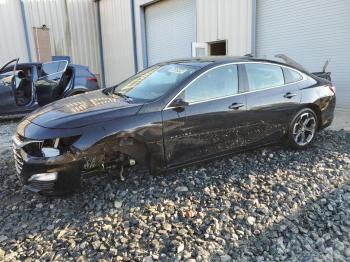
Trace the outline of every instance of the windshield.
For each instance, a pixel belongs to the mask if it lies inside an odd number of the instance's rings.
[[[149,68],[139,73],[123,82],[115,88],[114,93],[124,95],[133,100],[138,100],[141,102],[156,100],[165,94],[183,81],[191,75],[200,68],[195,66],[182,64],[169,64],[165,65],[156,65]]]

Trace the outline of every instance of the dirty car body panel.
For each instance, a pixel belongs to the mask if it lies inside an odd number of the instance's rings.
[[[121,171],[135,163],[147,167],[151,173],[160,173],[166,170],[256,147],[281,142],[287,133],[289,125],[297,111],[305,107],[311,108],[317,113],[319,130],[331,124],[335,105],[335,94],[329,87],[331,83],[300,69],[279,62],[244,57],[208,58],[176,60],[155,65],[113,87],[67,98],[47,105],[29,115],[18,126],[17,133],[13,139],[17,172],[26,188],[44,194],[59,194],[72,191],[79,186],[81,175],[88,171],[98,169]]]

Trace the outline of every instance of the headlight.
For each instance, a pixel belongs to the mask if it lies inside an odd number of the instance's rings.
[[[51,172],[53,173],[41,173],[33,175],[27,180],[30,181],[45,181],[45,182],[49,181],[53,181],[57,180],[57,174],[59,173],[55,172]]]
[[[41,151],[43,157],[53,157],[58,156],[63,152],[65,152],[71,150],[71,146],[81,137],[79,136],[74,136],[70,137],[65,137],[61,138],[49,139],[45,140],[42,146]]]
[[[47,147],[43,147],[42,149],[42,153],[44,157],[54,157],[60,155],[60,150],[55,148]]]
[[[47,147],[48,148],[66,149],[70,149],[68,148],[75,143],[80,137],[80,135],[76,136],[66,137],[51,139],[49,139],[45,140],[43,144],[43,148]]]

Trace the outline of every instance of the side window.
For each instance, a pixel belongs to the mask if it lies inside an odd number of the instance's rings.
[[[223,97],[238,94],[238,78],[237,65],[226,65],[211,70],[201,76],[187,87],[180,95],[185,101],[190,103],[195,102]]]
[[[275,65],[265,64],[254,63],[248,64],[250,63],[246,64],[245,65],[245,66],[248,78],[250,91],[255,91],[269,88],[279,86],[284,84],[284,76],[281,67]]]
[[[283,68],[284,75],[286,84],[297,82],[303,79],[303,76],[301,74],[294,70],[286,68]]]

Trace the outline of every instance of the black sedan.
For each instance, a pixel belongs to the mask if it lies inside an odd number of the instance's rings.
[[[29,113],[41,106],[62,98],[98,89],[97,78],[91,73],[87,67],[79,65],[70,64],[66,61],[54,61],[46,63],[18,63],[20,59],[14,59],[4,65],[0,70],[0,118],[19,117]]]
[[[26,188],[42,194],[61,194],[70,192],[78,187],[82,173],[95,169],[116,170],[120,175],[127,167],[137,164],[146,166],[152,174],[200,161],[266,145],[285,142],[293,148],[304,149],[314,140],[317,131],[328,126],[332,123],[335,104],[335,88],[329,81],[318,77],[299,67],[273,61],[245,57],[233,58],[209,58],[172,61],[155,65],[139,73],[116,86],[68,98],[48,105],[25,118],[19,125],[13,141],[17,172]]]

